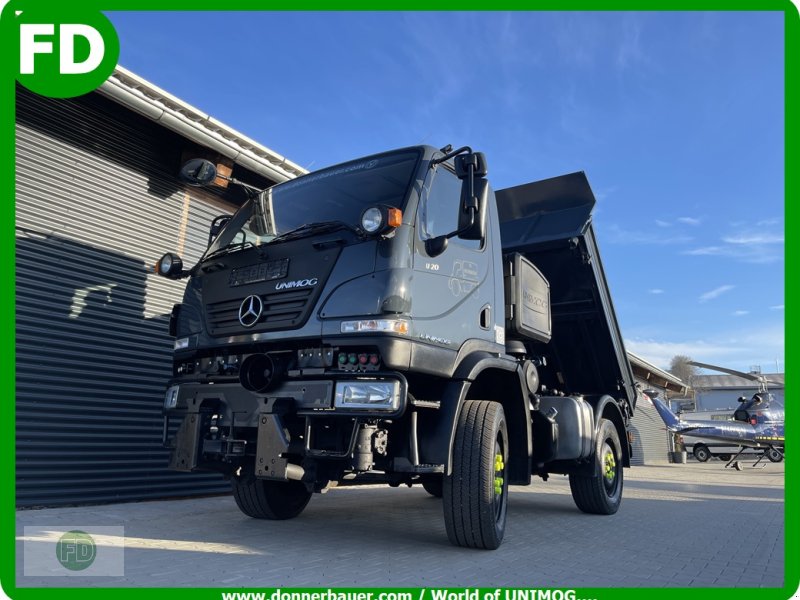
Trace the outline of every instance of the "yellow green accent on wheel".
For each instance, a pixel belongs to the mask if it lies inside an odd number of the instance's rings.
[[[502,456],[503,455],[497,454],[495,458],[495,471],[498,472],[502,471],[504,467],[504,464]]]
[[[502,477],[495,477],[494,480],[494,490],[495,494],[500,495],[502,492],[503,487],[503,483],[504,481]]]
[[[612,452],[606,452],[604,459],[604,474],[605,478],[612,481],[615,475],[616,466],[616,462],[614,456]]]

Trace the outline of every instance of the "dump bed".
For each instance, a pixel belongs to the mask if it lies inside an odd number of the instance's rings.
[[[550,389],[587,395],[606,394],[627,400],[632,410],[635,405],[634,381],[608,288],[592,226],[591,215],[595,199],[584,172],[571,174],[497,191],[496,195],[504,255],[520,253],[537,267],[549,282],[552,319],[552,337],[549,342],[524,340],[537,353],[545,355],[549,366],[542,370],[542,383]]]

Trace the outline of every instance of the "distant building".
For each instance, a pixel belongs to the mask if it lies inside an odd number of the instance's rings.
[[[631,430],[634,436],[632,464],[639,465],[669,462],[670,438],[663,422],[650,401],[644,394],[640,394],[637,399],[636,409],[631,424]],[[674,397],[685,397],[688,385],[675,376],[651,364],[635,354],[627,352],[637,385],[640,391],[651,390],[658,392],[658,397],[666,401]]]
[[[734,410],[738,405],[738,398],[742,396],[751,397],[758,389],[758,383],[735,375],[717,374],[713,375],[700,375],[692,377],[691,383],[695,394],[695,411],[706,411],[728,409]],[[768,381],[767,388],[774,398],[777,405],[784,406],[785,373],[767,373],[762,375]]]

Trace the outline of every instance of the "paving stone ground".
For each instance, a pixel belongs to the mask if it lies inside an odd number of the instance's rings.
[[[301,517],[288,521],[258,521],[240,514],[231,496],[17,511],[17,586],[170,586],[245,587],[337,586],[642,587],[781,587],[784,575],[784,464],[769,464],[763,469],[726,470],[718,460],[703,464],[657,465],[627,469],[622,507],[615,516],[584,515],[573,506],[566,477],[555,476],[545,483],[537,478],[531,486],[511,488],[506,538],[497,551],[481,551],[452,547],[447,540],[440,502],[419,487],[394,489],[384,487],[335,489],[324,495],[315,495]],[[124,577],[23,577],[23,544],[53,543],[24,538],[24,526],[71,527],[76,525],[125,527]]]

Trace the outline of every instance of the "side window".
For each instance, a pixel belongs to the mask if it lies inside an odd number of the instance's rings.
[[[440,165],[434,175],[432,184],[421,206],[419,217],[421,239],[426,239],[453,232],[458,228],[458,214],[461,190],[461,181],[448,169]],[[482,243],[478,240],[463,240],[457,237],[452,237],[449,242],[475,250],[480,250]]]

